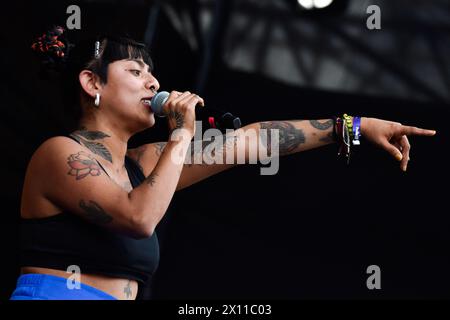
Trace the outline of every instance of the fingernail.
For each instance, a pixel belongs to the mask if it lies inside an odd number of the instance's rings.
[[[396,155],[396,158],[398,161],[402,160],[402,153],[401,155],[400,153]]]

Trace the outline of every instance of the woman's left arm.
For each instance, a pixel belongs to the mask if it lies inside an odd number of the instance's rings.
[[[185,163],[178,183],[177,191],[232,167],[238,164],[260,161],[277,155],[271,146],[276,146],[280,154],[284,155],[319,147],[334,142],[333,135],[333,119],[324,120],[299,120],[258,122],[250,124],[229,133],[208,138],[204,136],[202,140],[193,140],[186,155]],[[144,145],[128,151],[128,156],[132,157],[140,166],[146,176],[151,173],[165,146],[166,142],[159,142]],[[274,139],[270,129],[278,129],[279,139]],[[270,133],[265,136],[265,132]]]
[[[287,155],[323,146],[336,142],[334,131],[334,119],[322,119],[320,120],[289,120],[269,121],[253,123],[227,134],[217,136],[213,139],[192,142],[186,158],[177,188],[179,190],[232,167],[240,163],[248,163],[252,160],[263,161],[270,157]],[[412,135],[419,135],[430,136],[434,135],[435,131],[422,129],[414,127],[404,126],[399,123],[373,118],[362,117],[361,122],[361,133],[367,140],[384,149],[398,160],[402,169],[406,170],[407,162],[409,158],[410,145],[407,136]],[[156,162],[164,147],[164,143],[154,143],[142,146],[133,153],[139,157],[134,157],[142,167],[146,175],[151,174],[152,164]],[[276,134],[270,129],[277,129]],[[219,163],[217,159],[223,159]]]

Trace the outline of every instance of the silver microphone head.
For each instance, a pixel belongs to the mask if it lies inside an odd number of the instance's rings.
[[[151,103],[151,108],[155,115],[159,116],[160,117],[165,117],[165,115],[163,111],[163,107],[169,96],[169,92],[165,91],[160,91],[162,92],[159,92],[152,98]]]

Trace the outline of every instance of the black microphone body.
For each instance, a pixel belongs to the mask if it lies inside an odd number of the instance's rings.
[[[201,119],[207,121],[211,128],[216,128],[221,130],[228,129],[237,129],[241,127],[241,121],[239,117],[233,116],[230,112],[226,112],[212,107],[204,106],[205,107],[196,108],[196,118]],[[151,108],[155,115],[160,117],[164,117],[166,116],[163,110],[163,107],[169,96],[169,92],[165,91],[161,91],[154,96],[151,101]]]

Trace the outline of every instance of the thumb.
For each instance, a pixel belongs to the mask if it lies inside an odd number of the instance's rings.
[[[383,144],[382,143],[382,147],[389,153],[398,161],[401,161],[403,157],[403,156],[400,150],[393,145],[388,142],[387,142]]]

